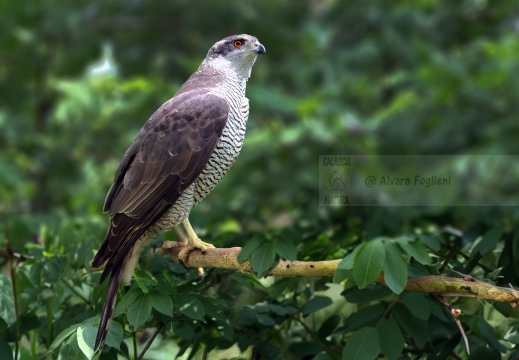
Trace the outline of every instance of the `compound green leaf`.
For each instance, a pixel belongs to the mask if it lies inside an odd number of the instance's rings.
[[[402,256],[397,246],[393,242],[389,242],[385,244],[386,256],[385,262],[383,267],[384,273],[384,280],[389,288],[396,294],[400,294],[403,290],[407,282],[407,265]]]
[[[179,295],[175,297],[175,306],[178,307],[179,311],[186,316],[192,319],[196,320],[203,321],[206,313],[205,309],[202,303],[195,297],[191,295]]]
[[[408,254],[421,264],[425,265],[429,265],[433,262],[426,247],[420,241],[416,241],[411,243],[409,242],[399,242],[398,245]]]
[[[97,332],[97,328],[92,325],[81,325],[77,330],[76,337],[77,335],[77,342],[80,349],[87,358],[88,359],[92,359],[94,352],[94,346]]]
[[[480,253],[481,255],[485,255],[491,251],[496,247],[498,240],[502,237],[503,233],[503,227],[494,227],[487,231],[481,240],[476,245],[473,250],[473,254]]]
[[[328,297],[320,296],[315,296],[304,304],[301,309],[302,315],[305,317],[332,304],[332,300]]]
[[[256,272],[259,277],[263,276],[274,264],[275,256],[276,255],[275,248],[275,244],[272,242],[265,242],[252,253],[251,258],[251,266],[254,272]]]
[[[129,306],[133,304],[136,299],[143,294],[142,290],[137,286],[132,286],[130,290],[125,294],[117,304],[113,315],[117,315],[123,313]]]
[[[337,266],[337,269],[348,270],[353,269],[355,259],[358,254],[368,243],[363,243],[355,248],[354,250],[341,260]]]
[[[365,327],[356,332],[350,337],[343,350],[342,355],[342,360],[367,360],[376,359],[380,352],[379,337],[375,328],[369,327]]]
[[[133,303],[133,304],[128,307],[127,317],[130,324],[135,330],[145,323],[149,317],[152,309],[150,297],[146,295],[140,295]]]
[[[353,275],[355,281],[359,288],[363,288],[369,284],[374,282],[381,272],[383,267],[386,255],[386,251],[383,243],[379,240],[374,240],[367,243],[365,247],[363,247],[356,257],[354,262]]]
[[[81,360],[85,359],[85,356],[81,350],[78,345],[77,338],[78,337],[71,337],[69,341],[63,346],[61,348],[58,356],[58,360]]]
[[[292,241],[288,240],[289,241],[276,241],[275,244],[275,250],[278,255],[282,258],[287,260],[292,261],[296,260],[297,252],[297,250]]]
[[[388,360],[396,360],[400,355],[404,347],[404,339],[401,331],[397,323],[393,318],[381,320],[376,329],[377,329],[379,337],[380,346],[382,353],[386,356]]]
[[[261,237],[257,236],[246,242],[245,243],[237,258],[240,263],[247,261],[255,250],[261,246],[261,245],[264,241]]]
[[[112,320],[112,322],[109,331],[107,335],[106,344],[107,345],[114,348],[119,349],[123,340],[124,336],[124,332],[122,327],[119,322]]]
[[[430,303],[427,299],[424,294],[407,292],[400,297],[400,302],[404,304],[409,311],[416,317],[424,320],[428,320],[430,316],[431,309],[430,307]]]
[[[156,309],[158,311],[166,315],[171,316],[172,316],[173,308],[173,304],[172,299],[167,295],[156,291],[152,291],[149,296],[151,301],[151,303],[152,307]]]
[[[4,320],[9,326],[13,325],[16,321],[16,316],[14,310],[14,305],[12,289],[11,283],[10,279],[0,273],[0,318]]]

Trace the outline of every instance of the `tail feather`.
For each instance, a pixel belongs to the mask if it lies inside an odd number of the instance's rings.
[[[105,300],[102,312],[94,349],[95,352],[101,352],[105,343],[110,327],[113,314],[117,297],[118,290],[121,282],[121,275],[123,267],[121,263],[114,268],[110,276],[109,283]]]

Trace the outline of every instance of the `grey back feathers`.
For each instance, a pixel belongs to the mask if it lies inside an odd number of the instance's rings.
[[[190,210],[210,192],[222,178],[238,156],[243,142],[248,114],[248,100],[245,96],[246,83],[258,54],[264,53],[265,49],[255,37],[243,34],[225,38],[213,45],[199,68],[178,91],[176,95],[161,106],[149,119],[126,152],[115,174],[114,182],[107,195],[103,211],[110,213],[110,225],[100,249],[92,262],[93,268],[105,265],[101,283],[110,275],[110,282],[96,341],[96,349],[102,348],[107,335],[123,270],[136,245],[172,228],[188,217]]]

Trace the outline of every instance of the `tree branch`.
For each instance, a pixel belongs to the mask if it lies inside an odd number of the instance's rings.
[[[411,291],[437,294],[444,296],[472,297],[509,303],[513,307],[519,307],[519,291],[512,288],[499,287],[485,282],[479,281],[471,277],[457,278],[440,275],[431,275],[408,279],[405,291]],[[232,248],[209,248],[204,254],[199,250],[195,250],[190,253],[185,265],[189,267],[214,268],[219,268],[238,271],[253,274],[250,262],[239,263],[237,258],[242,248],[234,247]],[[265,276],[303,276],[307,277],[320,276],[333,276],[341,259],[334,260],[311,262],[313,261],[292,261],[280,260],[277,265],[268,272]],[[183,247],[179,242],[165,241],[162,247],[162,254],[173,257],[178,262],[178,254]],[[386,286],[383,273],[377,277],[376,282]]]
[[[241,250],[238,246],[231,248],[208,248],[204,254],[199,250],[190,251],[187,262],[183,265],[190,267],[215,268],[219,268],[238,271],[252,274],[253,272],[249,262],[239,263],[237,257]],[[283,276],[333,276],[338,264],[342,260],[334,260],[314,262],[300,261],[296,261],[292,262],[284,260],[280,260],[277,265],[265,275],[270,276],[276,275]],[[162,249],[163,255],[167,255],[171,256],[177,261],[179,261],[178,255],[183,247],[179,242],[167,241],[163,243]]]
[[[33,259],[34,257],[29,255],[25,255],[13,252],[11,255],[8,249],[9,248],[1,247],[0,248],[0,258],[5,258],[9,259],[12,254],[12,256],[13,259],[17,259],[18,261],[22,261],[30,259]]]

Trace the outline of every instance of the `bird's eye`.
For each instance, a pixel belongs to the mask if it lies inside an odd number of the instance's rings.
[[[244,42],[241,40],[235,40],[233,43],[234,47],[236,48],[240,48],[243,44]]]

